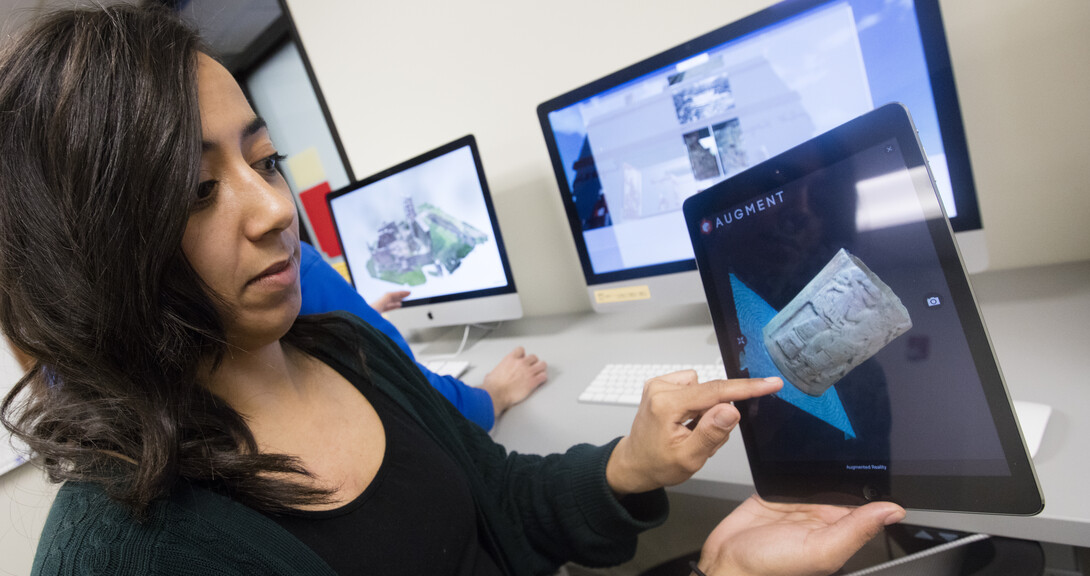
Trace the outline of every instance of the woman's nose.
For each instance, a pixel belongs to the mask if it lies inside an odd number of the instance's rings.
[[[296,207],[286,184],[281,187],[273,184],[256,174],[248,182],[251,191],[245,196],[249,199],[244,207],[244,211],[246,235],[254,241],[271,233],[277,233],[286,229],[294,222],[296,215]]]

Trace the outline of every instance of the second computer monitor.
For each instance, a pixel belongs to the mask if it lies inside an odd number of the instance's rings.
[[[354,287],[370,303],[389,291],[410,290],[402,308],[389,312],[389,319],[401,329],[487,322],[519,318],[522,311],[474,137],[468,135],[329,194],[328,203]]]
[[[887,102],[902,102],[913,115],[949,219],[955,231],[981,231],[980,219],[957,97],[937,0],[787,0],[540,104],[538,114],[594,307],[599,310],[648,301],[671,303],[704,300],[680,208],[685,198]]]

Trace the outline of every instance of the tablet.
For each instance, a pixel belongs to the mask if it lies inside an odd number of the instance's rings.
[[[687,199],[683,209],[728,377],[782,377],[785,387],[774,395],[737,403],[741,416],[740,427],[758,494],[771,501],[858,504],[871,500],[888,500],[916,509],[1031,515],[1043,509],[1043,498],[1004,383],[908,110],[892,103],[868,113]]]

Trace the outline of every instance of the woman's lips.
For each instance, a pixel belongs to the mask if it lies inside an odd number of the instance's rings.
[[[296,282],[298,276],[295,269],[295,260],[290,257],[288,259],[275,263],[267,268],[248,282],[248,285],[253,285],[266,286],[271,288],[290,286]]]

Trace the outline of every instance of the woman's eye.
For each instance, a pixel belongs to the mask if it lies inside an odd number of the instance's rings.
[[[212,201],[216,187],[217,181],[213,180],[209,180],[200,183],[197,188],[193,205],[193,209],[198,209],[203,207]]]
[[[278,153],[262,158],[258,163],[258,168],[268,173],[276,172],[280,163],[286,157]]]

